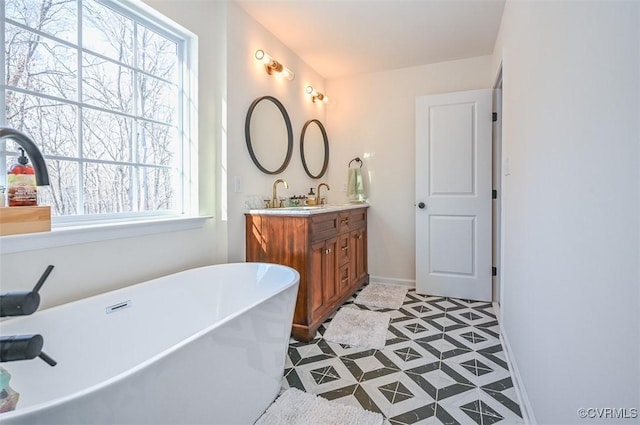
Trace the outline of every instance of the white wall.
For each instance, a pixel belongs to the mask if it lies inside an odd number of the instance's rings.
[[[324,87],[324,79],[320,76],[234,2],[186,2],[178,0],[146,0],[150,5],[195,33],[199,36],[200,84],[210,88],[206,92],[200,89],[200,138],[214,154],[201,157],[199,165],[206,174],[200,182],[202,196],[208,197],[214,194],[219,201],[215,208],[218,227],[217,241],[228,262],[245,261],[244,219],[245,201],[247,197],[271,198],[273,181],[283,177],[289,184],[288,190],[279,184],[278,195],[307,194],[309,187],[316,187],[320,180],[313,180],[305,174],[300,158],[299,139],[304,122],[314,118],[325,121],[325,107],[320,103],[313,103],[303,89],[310,84],[322,91]],[[252,162],[246,146],[244,128],[247,111],[254,99],[267,95],[276,97],[286,108],[292,124],[294,143],[292,159],[285,171],[277,175],[263,174]],[[290,81],[267,74],[263,65],[254,59],[256,49],[262,49],[281,62],[295,73],[295,79]],[[241,192],[235,192],[235,177],[241,180]],[[267,157],[265,163],[273,159]]]
[[[0,259],[0,286],[2,291],[30,289],[49,263],[57,266],[42,291],[42,307],[48,307],[143,281],[172,272],[203,265],[244,260],[244,221],[245,197],[252,195],[270,198],[274,179],[282,177],[289,182],[289,190],[279,187],[279,195],[305,194],[320,182],[307,177],[300,160],[299,137],[305,121],[315,118],[325,122],[324,104],[312,102],[303,90],[308,84],[324,91],[324,80],[270,33],[251,18],[234,2],[214,2],[171,0],[144,0],[147,4],[198,36],[198,82],[199,150],[198,154],[200,214],[213,216],[202,229],[115,240],[3,255]],[[294,137],[293,155],[287,170],[276,176],[263,174],[253,165],[245,144],[244,123],[247,111],[253,99],[265,95],[275,96],[284,104],[291,119]],[[263,67],[254,60],[254,51],[261,47],[296,73],[295,80],[291,82],[267,75]],[[241,178],[242,186],[240,194],[234,192],[234,176]]]
[[[503,120],[503,155],[511,160],[511,175],[504,177],[503,195],[504,217],[503,322],[538,424],[605,423],[604,418],[579,420],[576,409],[594,407],[637,408],[640,397],[639,285],[640,163],[638,118],[640,111],[640,2],[507,2],[494,55],[494,69],[504,59]]]
[[[493,80],[491,73],[491,55],[462,60],[335,79],[327,80],[327,94],[331,99],[327,114],[327,129],[330,138],[331,162],[327,179],[331,187],[330,202],[335,203],[347,202],[347,198],[343,188],[347,180],[347,167],[350,160],[359,156],[364,162],[363,171],[370,204],[368,236],[369,272],[373,278],[408,284],[415,284],[415,100],[417,96],[431,94],[487,88],[491,88]]]
[[[246,197],[256,195],[268,200],[272,195],[272,185],[277,178],[285,178],[290,188],[285,190],[281,184],[278,188],[278,196],[289,196],[308,193],[310,187],[316,187],[322,180],[311,179],[304,171],[300,157],[299,140],[301,130],[306,121],[315,118],[325,123],[325,108],[320,102],[312,103],[304,89],[309,84],[324,91],[324,79],[285,46],[266,29],[256,22],[234,2],[228,2],[228,57],[227,138],[226,147],[228,158],[228,224],[229,239],[228,246],[228,261],[243,261],[245,257],[245,219],[244,214]],[[286,108],[292,124],[294,139],[293,157],[285,171],[277,175],[263,174],[252,162],[245,143],[244,125],[247,112],[253,100],[264,95],[275,96]],[[256,49],[262,49],[281,62],[295,73],[295,79],[291,81],[268,75],[262,65],[253,58]],[[242,190],[239,194],[234,192],[234,180],[237,176],[242,180]],[[330,167],[336,167],[332,157]]]
[[[225,8],[223,2],[171,2],[148,0],[152,5],[200,37],[199,52],[199,113],[201,118],[199,128],[199,146],[200,214],[216,216],[201,229],[157,234],[148,236],[113,240],[0,255],[0,289],[4,291],[31,289],[48,264],[56,266],[42,292],[42,307],[48,307],[143,281],[170,273],[198,266],[226,262],[226,230],[219,218],[220,206],[215,203],[220,190],[216,173],[220,171],[216,164],[216,148],[221,135],[215,130],[220,128],[221,102],[225,68],[224,56]]]

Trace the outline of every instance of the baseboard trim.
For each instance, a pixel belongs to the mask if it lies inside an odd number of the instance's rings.
[[[500,329],[500,337],[508,362],[512,369],[512,373],[514,388],[519,401],[523,418],[525,425],[537,425],[529,399],[525,388],[515,359],[508,339],[505,327],[503,325],[502,317],[499,304],[497,302],[493,302],[493,306]]]
[[[402,279],[385,277],[378,276],[374,276],[370,275],[370,283],[384,283],[415,288],[416,284],[415,285],[415,280]]]

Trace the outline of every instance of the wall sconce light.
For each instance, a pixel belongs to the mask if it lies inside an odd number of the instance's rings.
[[[313,88],[313,87],[309,85],[309,86],[306,87],[306,93],[312,96],[312,100],[315,104],[316,99],[321,101],[325,103],[328,103],[329,99],[327,96]]]
[[[295,78],[295,74],[290,70],[274,59],[261,49],[260,49],[255,51],[255,58],[260,61],[265,65],[266,72],[270,75],[277,73],[282,75],[289,80],[293,80]]]

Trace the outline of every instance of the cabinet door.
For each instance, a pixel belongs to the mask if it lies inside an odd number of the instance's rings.
[[[351,251],[350,262],[351,275],[352,279],[351,283],[354,285],[359,283],[367,274],[366,255],[366,229],[358,229],[350,233],[350,247]]]
[[[309,286],[310,302],[310,306],[313,318],[321,314],[327,309],[332,307],[335,300],[339,294],[337,285],[338,245],[338,238],[331,238],[331,239],[314,243],[311,247],[312,251],[310,261],[310,275],[308,280]]]
[[[331,306],[331,302],[337,298],[339,294],[337,286],[337,276],[338,270],[337,270],[339,254],[338,243],[338,238],[333,238],[325,241],[325,246],[323,268],[323,300],[327,307]]]
[[[323,277],[324,272],[325,242],[321,241],[313,244],[312,243],[310,257],[310,272],[307,281],[307,291],[309,298],[309,306],[311,314],[310,320],[312,321],[315,316],[321,313],[324,302]]]
[[[260,262],[265,261],[265,250],[264,239],[262,236],[262,216],[256,215],[246,215],[245,223],[246,227],[245,250],[246,261],[251,262]]]

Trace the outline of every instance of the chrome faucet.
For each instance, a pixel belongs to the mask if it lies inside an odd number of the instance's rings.
[[[320,195],[320,190],[322,186],[325,186],[328,192],[330,189],[330,188],[328,184],[324,183],[320,183],[317,187],[316,193],[317,201],[316,205],[320,205],[324,204]]]
[[[44,158],[42,154],[33,140],[23,133],[12,128],[4,127],[0,127],[0,141],[4,139],[12,139],[22,147],[31,161],[33,166],[36,179],[36,184],[39,186],[49,186],[49,177]]]
[[[277,194],[277,187],[278,183],[283,183],[285,189],[289,188],[287,182],[283,179],[278,179],[274,182],[273,186],[273,190],[271,208],[278,208],[279,206],[279,202]]]

